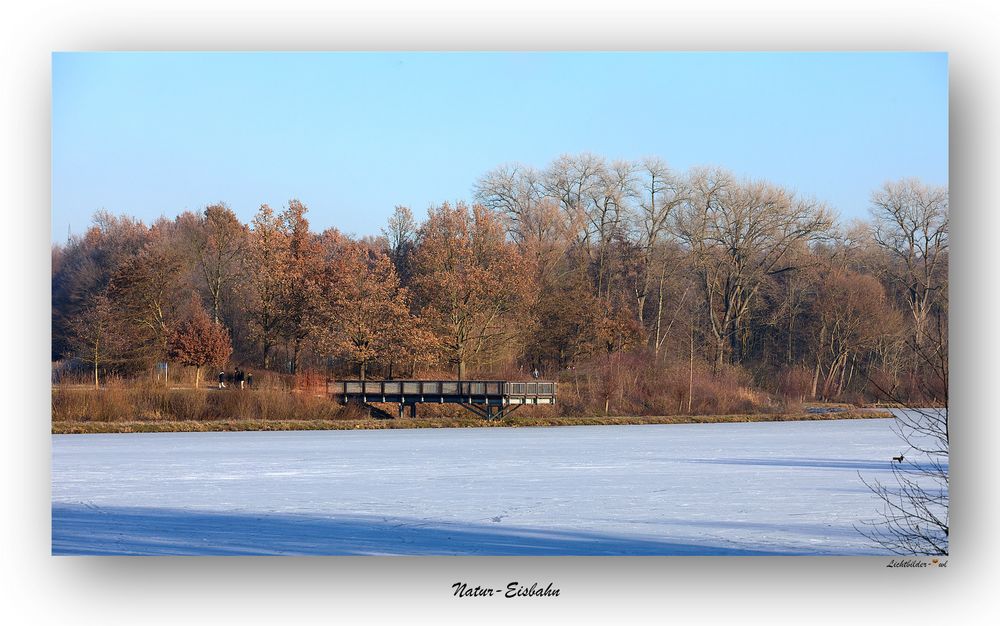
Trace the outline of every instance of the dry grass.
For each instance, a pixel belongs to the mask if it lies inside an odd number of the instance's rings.
[[[889,417],[889,413],[870,411],[853,411],[827,414],[763,414],[704,416],[662,416],[572,417],[562,416],[550,417],[527,415],[512,416],[502,420],[487,422],[471,415],[449,418],[430,418],[382,420],[363,419],[313,420],[232,420],[166,421],[75,422],[71,421],[53,422],[52,434],[159,432],[259,431],[392,429],[425,428],[512,427],[537,427],[605,425],[680,424],[794,421],[807,421],[837,419],[863,419]]]
[[[724,366],[716,373],[705,363],[672,362],[658,363],[646,355],[640,354],[618,354],[565,373],[559,387],[560,404],[567,413],[590,416],[607,415],[711,415],[789,412],[790,407],[785,397],[771,395],[755,387],[749,374],[740,367]]]
[[[671,399],[662,404],[648,397],[639,406],[615,407],[606,415],[595,409],[594,403],[599,397],[582,398],[583,393],[573,393],[573,383],[563,383],[560,389],[560,406],[526,407],[500,421],[487,422],[454,405],[420,404],[417,419],[373,420],[357,407],[340,405],[331,401],[312,384],[305,389],[277,384],[251,390],[174,388],[167,389],[152,382],[133,381],[129,383],[114,380],[99,389],[78,385],[59,385],[52,388],[52,433],[61,433],[344,429],[511,427],[624,424],[666,424],[868,418],[889,416],[887,412],[851,411],[823,414],[806,413],[804,405],[792,404],[779,408],[768,398],[743,384],[721,385],[717,378],[711,384],[703,377],[698,393],[709,399],[716,394],[714,401],[705,400],[690,414],[683,412],[685,396],[679,405]],[[380,407],[391,414],[397,409],[395,404]],[[723,377],[726,383],[740,383],[744,381]],[[657,412],[654,408],[667,408],[673,410]]]
[[[120,385],[112,384],[100,389],[57,387],[53,389],[52,404],[53,423],[68,422],[174,422],[234,420],[239,421],[267,420],[271,421],[352,419],[358,416],[324,397],[310,393],[270,389],[256,390],[166,389],[149,385]]]

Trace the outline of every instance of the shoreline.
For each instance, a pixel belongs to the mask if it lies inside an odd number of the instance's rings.
[[[453,418],[430,417],[424,418],[333,420],[193,420],[63,421],[52,423],[51,434],[105,434],[128,433],[183,432],[295,431],[314,430],[366,430],[434,428],[501,428],[618,425],[694,424],[871,419],[891,418],[892,414],[882,409],[856,409],[816,413],[800,412],[792,413],[717,415],[549,417],[515,416],[490,422],[472,416]]]

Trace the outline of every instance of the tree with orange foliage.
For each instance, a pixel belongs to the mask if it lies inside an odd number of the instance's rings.
[[[273,348],[277,341],[283,320],[282,300],[285,288],[285,272],[287,252],[287,236],[282,226],[282,221],[267,204],[261,206],[253,221],[249,236],[244,269],[251,297],[248,305],[251,335],[261,343],[263,367],[269,368]]]
[[[530,330],[534,335],[534,340],[526,343],[526,357],[533,363],[554,366],[561,370],[574,362],[593,354],[596,350],[595,330],[603,309],[601,300],[594,294],[590,279],[583,271],[566,271],[561,273],[561,278],[540,292],[533,305],[533,325]]]
[[[171,323],[176,319],[176,312],[183,292],[182,277],[182,259],[170,241],[156,229],[152,229],[150,239],[138,254],[122,263],[113,276],[107,293],[119,317],[127,327],[124,331],[133,341],[135,351],[143,355],[147,362],[166,358]]]
[[[203,308],[197,296],[191,296],[188,316],[174,327],[169,337],[169,358],[184,365],[196,367],[195,387],[199,387],[201,368],[207,365],[224,365],[232,352],[232,348],[228,331],[220,324],[212,321]]]
[[[107,295],[106,291],[118,268],[139,253],[149,238],[149,229],[141,222],[132,218],[115,216],[105,211],[98,211],[93,218],[94,224],[81,236],[73,236],[64,247],[56,246],[53,250],[52,283],[52,359],[57,359],[74,350],[72,336],[78,331],[71,328],[72,320],[80,321],[81,316],[85,318],[90,316],[83,311],[91,306],[93,298],[99,294]]]
[[[317,314],[320,280],[324,270],[322,250],[319,238],[309,231],[309,223],[305,216],[308,210],[306,206],[296,199],[292,199],[283,213],[279,216],[284,233],[287,250],[280,267],[282,320],[281,333],[291,344],[291,373],[299,372],[302,351],[315,325],[314,320]]]
[[[428,219],[421,227],[414,257],[414,283],[423,316],[437,337],[449,363],[456,367],[459,379],[464,379],[470,360],[499,349],[518,327],[525,326],[526,305],[534,283],[534,274],[526,269],[523,258],[514,244],[507,240],[503,225],[496,215],[479,204],[470,208],[460,203],[454,206],[447,204],[429,210]]]
[[[316,331],[321,346],[329,353],[340,355],[358,364],[360,378],[365,380],[372,365],[392,365],[399,362],[419,360],[432,352],[433,338],[410,312],[408,291],[400,285],[392,260],[384,253],[359,243],[352,242],[343,246],[330,267],[331,279],[323,302],[327,304],[323,318]]]

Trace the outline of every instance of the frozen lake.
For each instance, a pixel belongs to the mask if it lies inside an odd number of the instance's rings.
[[[859,478],[890,480],[890,458],[901,450],[887,419],[732,424],[277,432],[54,435],[52,465],[52,551],[56,554],[636,555],[880,554],[853,526],[875,517],[876,500]]]

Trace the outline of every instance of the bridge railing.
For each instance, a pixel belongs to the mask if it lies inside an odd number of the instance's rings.
[[[556,382],[512,382],[491,380],[475,381],[437,381],[415,380],[373,381],[347,380],[342,381],[327,381],[327,390],[329,394],[349,396],[365,395],[378,396],[487,396],[523,396],[532,397],[547,396],[554,397],[556,393]]]
[[[506,395],[527,395],[531,396],[540,395],[555,395],[556,383],[548,382],[507,382],[505,391]]]

